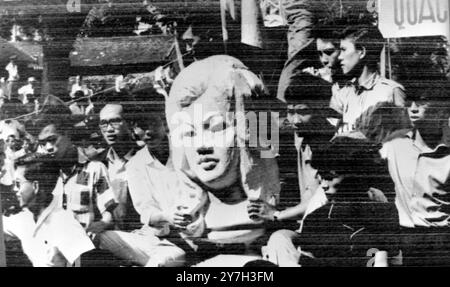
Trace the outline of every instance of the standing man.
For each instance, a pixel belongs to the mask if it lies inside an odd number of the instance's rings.
[[[124,118],[125,116],[124,106],[120,104],[107,104],[101,109],[99,127],[108,147],[104,152],[99,155],[99,159],[106,165],[114,194],[120,204],[115,211],[115,216],[116,222],[121,230],[130,231],[139,228],[141,225],[139,215],[134,208],[130,196],[128,188],[128,183],[126,175],[126,163],[134,156],[138,149],[138,147],[132,135],[131,122]]]
[[[339,130],[338,133],[342,133],[354,131],[356,122],[363,114],[368,117],[371,114],[364,113],[370,108],[382,102],[392,103],[396,106],[401,107],[405,106],[405,97],[404,88],[398,83],[380,76],[378,72],[378,64],[381,52],[384,45],[384,40],[377,27],[370,24],[365,25],[347,26],[342,33],[340,44],[341,51],[339,57],[340,62],[343,74],[349,77],[350,81],[344,86],[340,88],[333,86],[333,95],[329,106],[343,116],[338,126]]]
[[[37,83],[36,79],[33,77],[29,77],[26,85],[23,86],[18,90],[19,98],[24,105],[29,103],[31,101],[34,103],[35,96],[37,91],[36,87]]]
[[[5,70],[7,70],[9,75],[7,81],[7,94],[8,100],[11,100],[12,96],[16,93],[17,85],[18,82],[20,78],[18,68],[16,61],[16,57],[15,55],[10,57],[10,61],[6,67],[5,66]]]

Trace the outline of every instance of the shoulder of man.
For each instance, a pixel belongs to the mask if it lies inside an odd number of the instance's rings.
[[[108,150],[109,152],[109,148],[105,148],[104,150],[93,156],[90,160],[91,162],[93,161],[97,161],[103,163],[105,165],[106,165]]]
[[[89,171],[95,172],[98,171],[106,170],[107,169],[105,164],[101,161],[97,159],[94,159],[89,161],[84,164],[84,168]]]
[[[397,88],[398,88],[402,90],[406,89],[404,87],[404,86],[397,82],[393,80],[388,79],[384,77],[380,77],[379,82],[380,86],[381,85],[389,86],[394,89]]]
[[[385,139],[383,143],[383,150],[387,147],[394,147],[402,144],[410,140],[411,129],[402,129],[396,131],[392,133],[388,136]]]
[[[127,165],[133,165],[143,161],[144,160],[148,158],[148,154],[149,154],[148,150],[145,145],[144,147],[136,147],[136,152],[132,155],[130,159],[128,160]]]

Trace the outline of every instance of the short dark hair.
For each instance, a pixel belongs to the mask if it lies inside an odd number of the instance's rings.
[[[439,84],[432,87],[418,87],[411,91],[411,92],[408,96],[408,105],[414,101],[417,102],[425,102],[429,105],[429,109],[433,109],[432,113],[436,115],[443,121],[448,121],[450,114],[450,104],[448,100],[449,94],[448,84],[443,83],[439,85]]]
[[[344,136],[338,136],[330,143],[325,145],[314,152],[312,156],[311,165],[317,170],[320,175],[332,171],[338,175],[343,176],[347,183],[347,190],[342,193],[343,196],[358,196],[362,194],[357,191],[367,191],[369,187],[379,186],[380,181],[385,180],[388,175],[386,167],[379,154],[380,145],[362,138],[361,139]]]
[[[75,124],[81,121],[85,118],[83,115],[72,115],[72,113],[68,106],[60,99],[58,97],[49,95],[45,98],[40,111],[37,115],[29,119],[26,123],[26,130],[34,136],[38,136],[42,129],[49,125],[55,125],[58,131],[61,131],[61,134],[75,134],[74,127]]]
[[[369,24],[365,24],[361,25],[355,25],[347,26],[341,33],[340,40],[349,39],[349,38],[353,40],[356,48],[359,49],[365,48],[368,59],[368,65],[373,66],[377,64],[382,50],[384,46],[385,42],[384,38],[379,30],[375,25]]]
[[[15,160],[14,164],[15,168],[20,167],[27,167],[25,174],[25,179],[32,181],[40,181],[44,182],[48,181],[48,178],[54,178],[54,176],[58,177],[60,169],[58,162],[53,156],[49,154],[37,153],[30,153],[20,157]]]
[[[332,84],[324,80],[318,76],[311,75],[307,73],[303,72],[293,77],[289,86],[286,90],[284,97],[284,101],[288,103],[298,103],[304,101],[318,101],[329,102],[331,98],[332,94]]]
[[[15,167],[25,167],[24,178],[32,182],[35,181],[39,181],[39,191],[36,195],[35,203],[33,207],[29,206],[30,210],[34,208],[38,209],[41,207],[45,207],[49,205],[53,198],[52,193],[56,185],[60,172],[60,166],[52,156],[48,154],[34,153],[30,153],[16,159],[14,163]]]
[[[81,98],[85,96],[84,92],[80,90],[76,91],[74,94],[74,98],[77,99]]]
[[[333,44],[339,46],[340,34],[340,30],[337,23],[328,21],[323,21],[325,22],[320,22],[312,29],[311,33],[313,38],[327,40],[333,42]]]
[[[416,87],[413,89],[411,89],[409,94],[408,95],[408,101],[412,102],[413,101],[425,101],[434,103],[438,102],[443,103],[447,101],[448,101],[449,94],[448,89],[449,87],[444,84],[440,85],[438,84],[430,88],[426,86],[422,87]]]

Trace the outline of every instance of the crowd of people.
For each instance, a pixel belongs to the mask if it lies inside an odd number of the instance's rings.
[[[2,121],[3,165],[0,182],[3,211],[3,231],[7,238],[20,240],[23,252],[34,266],[88,266],[94,262],[99,265],[136,266],[245,266],[255,265],[292,266],[367,266],[369,261],[375,266],[411,266],[450,265],[449,218],[450,148],[445,139],[450,113],[445,101],[449,93],[444,84],[415,90],[405,90],[401,84],[380,75],[379,65],[384,39],[375,25],[350,24],[341,30],[322,24],[313,28],[313,39],[288,60],[280,78],[277,97],[269,95],[261,79],[235,57],[218,55],[196,61],[181,71],[168,89],[164,112],[143,108],[141,103],[112,98],[102,102],[91,102],[92,92],[78,78],[70,93],[71,106],[50,94],[38,107],[39,112],[24,119],[9,119]],[[271,129],[270,137],[261,136],[261,126]],[[281,122],[270,117],[279,113]],[[254,120],[249,113],[260,115]],[[252,143],[255,130],[257,141]]]

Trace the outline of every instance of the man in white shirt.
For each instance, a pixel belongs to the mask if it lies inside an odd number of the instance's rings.
[[[16,61],[17,56],[12,56],[10,57],[10,61],[8,64],[5,68],[5,70],[7,70],[9,75],[7,81],[7,95],[9,100],[11,100],[12,96],[16,93],[17,85],[17,83],[20,78],[18,68]]]
[[[59,208],[56,200],[51,192],[53,188],[58,188],[57,181],[59,174],[59,169],[50,156],[40,157],[33,153],[17,159],[15,175],[15,190],[23,210],[15,215],[3,216],[3,228],[6,235],[20,239],[24,252],[35,267],[63,267],[74,264],[75,260],[84,253],[94,249],[94,246],[79,223],[74,218],[71,212]]]
[[[176,266],[184,264],[185,256],[185,251],[171,242],[172,237],[177,237],[176,232],[184,229],[186,225],[190,223],[190,219],[175,205],[181,202],[183,198],[179,187],[178,176],[174,170],[164,164],[153,154],[153,150],[159,150],[165,147],[169,154],[169,146],[163,144],[167,137],[167,133],[162,121],[157,115],[152,117],[146,117],[146,122],[138,127],[142,131],[141,139],[147,144],[131,158],[126,165],[126,174],[129,190],[133,205],[140,216],[143,227],[133,232],[109,231],[100,235],[101,247],[110,250],[117,256],[127,260],[133,264],[153,266]]]
[[[343,116],[338,127],[338,133],[344,133],[354,131],[355,129],[356,120],[363,115],[368,116],[365,112],[370,108],[382,102],[392,103],[396,106],[403,107],[405,103],[405,96],[404,89],[401,85],[394,81],[386,79],[379,75],[377,71],[377,66],[384,41],[382,36],[377,27],[369,24],[365,26],[348,26],[342,33],[340,46],[341,50],[339,57],[343,74],[350,79],[345,86],[338,86],[336,83],[333,87],[333,95],[330,102],[330,107]]]
[[[75,93],[78,91],[82,91],[85,97],[86,96],[92,96],[93,94],[93,93],[92,89],[89,88],[87,83],[78,75],[75,79],[75,83],[72,85],[70,95],[71,98],[74,99],[76,98]]]
[[[450,113],[447,107],[442,105],[442,101],[447,99],[448,93],[444,88],[421,88],[417,89],[408,104],[408,112],[413,128],[400,134],[392,140],[384,144],[380,152],[383,158],[387,160],[390,174],[395,184],[396,197],[395,201],[399,215],[399,221],[402,228],[402,249],[404,256],[404,263],[408,266],[449,266],[450,245],[448,241],[450,230],[450,147],[444,141],[443,129],[447,124]]]
[[[24,104],[28,104],[30,100],[33,100],[34,101],[35,90],[36,84],[36,80],[34,77],[30,77],[29,76],[27,85],[23,86],[18,90],[19,98],[22,102]],[[34,99],[29,99],[29,97],[30,96]]]
[[[128,181],[126,175],[126,164],[135,154],[138,148],[136,142],[132,137],[131,124],[124,115],[133,116],[124,112],[124,107],[120,104],[108,104],[100,110],[100,119],[99,128],[109,148],[99,155],[97,159],[101,161],[106,165],[111,183],[112,189],[118,202],[118,206],[114,212],[116,222],[120,230],[130,231],[141,227],[139,216],[134,208],[129,194]]]

